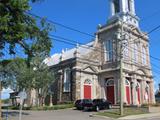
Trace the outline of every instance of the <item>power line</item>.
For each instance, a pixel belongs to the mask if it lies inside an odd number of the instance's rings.
[[[147,20],[154,17],[152,16],[156,16],[155,15],[160,13],[160,9],[158,9],[158,10],[152,13],[152,14],[145,17],[140,20],[143,21]]]
[[[92,35],[78,30],[64,25],[51,20],[47,19],[48,22],[55,24],[70,30],[78,32],[82,34],[89,35],[87,36],[96,37]],[[58,36],[52,35],[50,35],[57,38],[61,38],[59,39],[55,39],[55,38],[53,39],[60,42],[64,42],[68,44],[69,42],[70,45],[74,45],[75,47],[75,45],[74,43],[78,43],[78,44],[82,44],[84,43],[80,43],[76,41],[69,39]],[[150,31],[142,36],[141,37],[145,36],[152,33],[153,32],[160,28],[160,25],[154,28]],[[39,16],[32,13],[27,13],[29,14],[37,18],[38,18],[42,19],[43,18]],[[160,59],[157,58],[150,55],[150,57],[156,60],[160,61]],[[93,48],[95,49],[95,47],[87,46],[90,47],[86,49]],[[139,39],[140,37],[137,38],[132,41],[135,41]],[[102,53],[102,50],[99,51]],[[66,41],[62,41],[64,40],[68,40]],[[137,51],[141,53],[143,52]],[[63,39],[63,40],[59,40],[62,39]],[[134,29],[136,29],[135,27]],[[73,42],[75,42],[73,43],[71,43]],[[96,49],[97,50],[97,47]]]
[[[78,32],[82,34],[89,35],[90,37],[94,37],[94,38],[96,37],[88,33],[84,32],[81,31],[67,26],[54,21],[47,19],[46,18],[47,21],[53,24],[56,24],[70,30]],[[157,26],[151,30],[147,33],[142,36],[141,37],[143,37],[147,35],[152,33],[160,28],[160,25]],[[63,38],[59,36],[51,35],[52,36],[62,39],[70,41],[75,43],[75,42],[79,44],[83,44],[84,43],[80,43],[76,41],[67,39],[68,38]],[[26,13],[30,15],[31,15],[37,18],[41,19],[43,18],[39,16],[29,12]],[[150,55],[150,57],[156,60],[160,61],[160,59]],[[139,39],[140,37],[139,37],[133,40],[134,41],[135,41]],[[137,28],[134,28],[131,30],[135,29]]]
[[[59,39],[52,38],[53,40],[55,40],[55,41],[59,41],[59,42],[65,43],[70,45],[76,46],[76,44],[73,43],[71,43],[67,41],[61,40]],[[124,53],[125,57],[127,57],[132,60],[129,60],[130,61],[133,62],[133,61],[136,61],[134,58],[131,58],[132,57],[126,56]],[[102,50],[100,51],[96,49],[91,49],[91,50],[94,50],[98,52],[101,52],[101,53],[107,53],[107,52],[103,52]],[[154,66],[160,70],[160,68],[152,63],[151,63],[152,66]],[[86,49],[90,49],[89,47],[86,47],[86,46],[80,46],[80,47],[86,48]],[[142,64],[134,62],[134,64],[136,64],[142,66]],[[118,57],[118,55],[113,52],[114,55],[116,55]],[[90,47],[93,48],[93,47]],[[128,60],[127,61],[128,61]]]
[[[53,37],[55,37],[59,39],[67,40],[65,42],[67,41],[67,42],[71,42],[72,45],[76,45],[72,43],[76,43],[77,44],[77,43],[79,44],[82,45],[83,43],[81,43],[74,40],[68,39],[67,38],[64,38],[59,36],[55,36],[55,35],[49,35]],[[147,56],[158,61],[160,61],[160,59],[153,56],[152,55],[145,54],[142,52],[141,51],[137,50],[137,52],[141,53],[142,54],[146,55]],[[102,51],[101,49],[97,48],[98,47],[88,46],[88,45],[84,45],[90,48],[96,49],[96,50],[99,49],[101,53]],[[156,30],[160,28],[160,26],[157,27],[152,29],[150,32],[150,33],[153,32]],[[132,50],[135,50],[135,48],[132,47],[131,45],[130,48],[126,48],[132,52]],[[135,41],[136,39],[132,40]],[[130,48],[132,48],[132,50]],[[106,53],[105,51],[104,53]]]
[[[46,19],[47,21],[55,25],[55,24],[62,27],[67,29],[73,31],[86,35],[92,37],[96,37],[94,35],[84,32],[74,28],[64,25],[60,23],[56,22],[52,20]],[[37,18],[41,19],[43,18],[39,16],[29,12],[26,13]]]
[[[51,36],[59,38],[65,40],[76,43],[80,44],[84,44],[73,40],[61,37],[60,36],[50,35]],[[149,32],[143,35],[144,36],[145,36],[152,33],[160,28],[160,25],[157,26],[149,31]],[[156,60],[160,61],[160,59],[155,57],[151,55],[147,55],[149,54],[146,55]],[[132,40],[132,42],[138,40],[140,37],[137,38]],[[137,50],[137,52],[144,54],[143,52]],[[131,46],[129,47],[134,49],[136,49]],[[97,48],[96,47],[96,49],[97,49]]]

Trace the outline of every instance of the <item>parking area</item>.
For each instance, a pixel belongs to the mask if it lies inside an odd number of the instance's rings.
[[[103,117],[96,117],[91,115],[95,113],[96,112],[87,112],[71,109],[66,109],[64,110],[45,111],[23,111],[22,120],[112,120],[114,119]],[[8,119],[4,115],[4,120],[18,120],[19,118],[19,111],[15,111],[11,110],[13,111],[9,111],[9,115]],[[136,120],[160,120],[160,116],[158,117],[150,117],[138,119]],[[6,112],[5,110],[4,112]]]
[[[66,110],[62,110],[48,111],[23,111],[22,120],[106,120],[106,118],[96,117],[92,117],[91,115],[95,113],[93,112],[85,112],[77,110],[69,109],[64,109]],[[19,111],[9,111],[9,116],[8,120],[18,120]],[[108,118],[107,120],[113,120]]]

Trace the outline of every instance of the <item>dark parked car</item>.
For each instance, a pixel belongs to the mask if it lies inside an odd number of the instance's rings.
[[[75,102],[75,106],[78,110],[91,109],[92,109],[93,101],[90,99],[80,99]]]
[[[108,101],[104,99],[93,99],[93,104],[92,109],[98,111],[102,109],[111,109],[112,107],[112,106],[111,102]]]
[[[92,99],[94,100],[88,99],[79,99],[81,100],[77,100],[75,103],[75,107],[80,110],[94,110],[98,111],[102,109],[110,109],[112,106],[111,102],[108,101],[104,99]]]

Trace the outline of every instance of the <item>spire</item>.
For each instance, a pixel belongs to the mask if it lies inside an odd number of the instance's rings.
[[[113,19],[115,20],[117,18],[121,18],[122,20],[131,24],[138,27],[138,17],[136,16],[135,9],[135,5],[134,0],[109,0],[110,12],[110,17],[109,21],[112,21]]]
[[[77,42],[76,48],[73,54],[74,54],[74,57],[79,57],[80,54],[78,50],[79,48],[79,44]]]
[[[64,57],[64,49],[62,49],[61,56],[60,57],[60,61],[63,61]]]

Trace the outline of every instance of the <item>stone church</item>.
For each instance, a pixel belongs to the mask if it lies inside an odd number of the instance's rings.
[[[97,32],[95,33],[95,37],[94,41],[84,45],[77,45],[75,48],[57,53],[50,57],[44,60],[49,67],[56,73],[55,78],[56,79],[53,86],[53,99],[57,102],[74,101],[78,99],[82,99],[87,98],[91,99],[98,98],[104,98],[108,100],[114,104],[119,104],[120,100],[120,84],[121,80],[120,69],[122,66],[122,77],[123,87],[124,103],[128,105],[139,105],[147,103],[155,103],[153,74],[152,74],[149,53],[149,39],[147,34],[140,29],[139,24],[139,18],[136,16],[134,0],[109,0],[110,12],[110,16],[105,25],[99,25]]]

